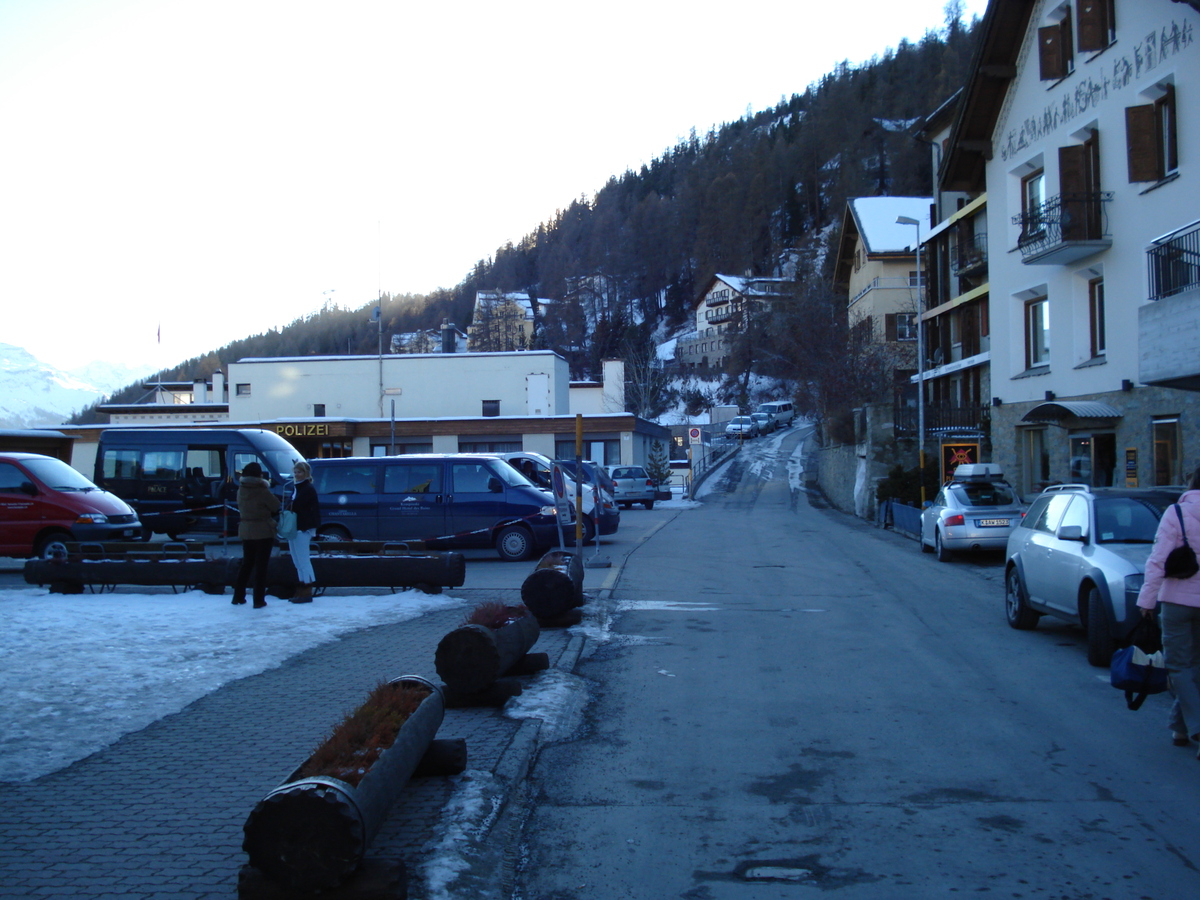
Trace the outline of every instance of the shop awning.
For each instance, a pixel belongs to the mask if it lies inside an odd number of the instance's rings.
[[[1038,404],[1023,416],[1022,422],[1056,422],[1066,418],[1110,419],[1121,418],[1122,414],[1119,410],[1106,403],[1095,401],[1052,401]]]

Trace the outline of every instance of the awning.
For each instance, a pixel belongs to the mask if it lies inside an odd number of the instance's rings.
[[[1039,404],[1024,415],[1021,421],[1028,422],[1056,422],[1066,418],[1112,419],[1122,418],[1123,414],[1117,409],[1108,404],[1097,401],[1052,401]]]

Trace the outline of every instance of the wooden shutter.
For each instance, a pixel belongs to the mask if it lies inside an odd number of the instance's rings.
[[[898,340],[897,319],[897,314],[885,314],[885,341],[894,342]]]
[[[1076,11],[1078,22],[1078,47],[1081,52],[1093,52],[1103,50],[1108,46],[1110,29],[1109,18],[1111,0],[1077,0]]]
[[[1059,148],[1059,176],[1062,225],[1062,237],[1064,241],[1085,239],[1087,235],[1086,203],[1085,196],[1088,189],[1086,172],[1088,148],[1083,145],[1069,145]]]
[[[1040,80],[1056,80],[1066,76],[1066,69],[1062,30],[1059,24],[1038,29]]]
[[[1156,181],[1162,176],[1159,170],[1155,108],[1152,104],[1126,108],[1126,123],[1129,181],[1134,182]]]

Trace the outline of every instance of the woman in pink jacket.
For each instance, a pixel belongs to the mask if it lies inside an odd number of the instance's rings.
[[[1158,526],[1153,549],[1147,561],[1144,582],[1136,604],[1150,617],[1160,602],[1165,662],[1175,700],[1171,712],[1170,726],[1176,745],[1187,746],[1190,739],[1200,741],[1200,573],[1184,580],[1164,577],[1164,563],[1168,554],[1184,542],[1179,515],[1172,506],[1163,513]],[[1197,469],[1179,503],[1189,545],[1200,548],[1200,469]]]

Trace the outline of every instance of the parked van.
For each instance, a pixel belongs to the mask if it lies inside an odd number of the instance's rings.
[[[794,417],[794,409],[793,404],[789,401],[774,401],[761,404],[757,412],[764,413],[769,413],[773,415],[775,419],[777,428],[782,428],[792,424]]]
[[[47,556],[63,549],[63,542],[128,540],[140,535],[142,529],[134,510],[118,497],[102,490],[62,460],[41,454],[12,452],[0,454],[0,556]]]
[[[343,540],[421,541],[436,549],[494,548],[503,560],[522,560],[559,542],[553,495],[538,488],[498,456],[483,454],[415,454],[395,456],[311,460],[313,481],[320,503],[322,523],[317,534],[324,539]]]
[[[285,486],[292,478],[294,463],[304,457],[288,441],[271,431],[259,429],[109,429],[101,432],[95,467],[95,483],[128,502],[138,514],[146,541],[155,533],[165,533],[173,540],[186,533],[236,534],[237,520],[236,509],[225,509],[225,503],[236,504],[237,480],[246,464],[257,461],[276,494],[282,498]]]

